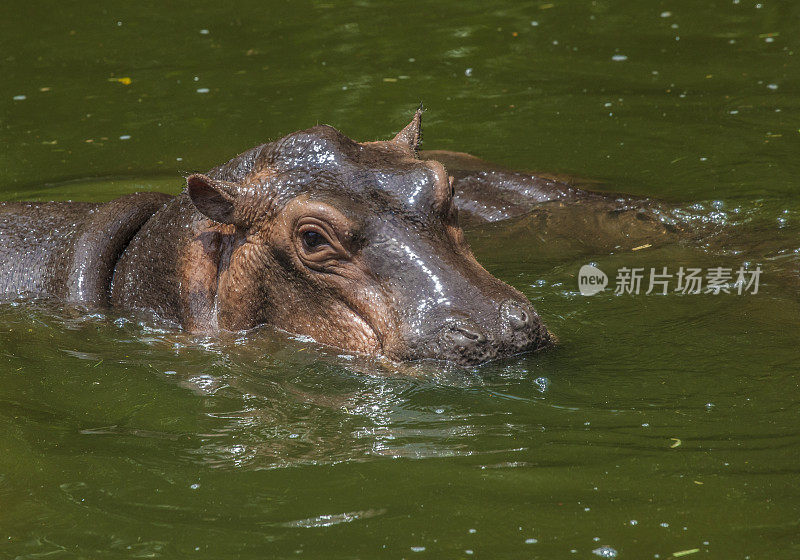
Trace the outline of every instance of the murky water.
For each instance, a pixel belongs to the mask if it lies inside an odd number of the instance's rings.
[[[395,366],[346,355],[268,329],[207,339],[132,322],[117,314],[94,315],[44,304],[0,305],[0,556],[14,558],[249,558],[282,557],[337,558],[800,558],[799,226],[800,78],[797,3],[786,1],[665,2],[599,1],[397,3],[362,1],[346,7],[323,2],[177,3],[168,8],[120,2],[12,2],[0,5],[0,195],[3,199],[106,200],[134,190],[180,191],[181,173],[207,169],[256,144],[323,121],[358,139],[386,138],[403,126],[420,100],[426,103],[424,147],[463,150],[513,167],[558,172],[603,181],[603,187],[667,200],[673,216],[707,232],[681,242],[617,248],[582,232],[558,237],[529,217],[470,231],[474,250],[487,268],[528,295],[561,342],[557,349],[468,370],[427,365]],[[619,268],[762,268],[758,293],[615,295],[612,288],[589,298],[578,294],[577,270],[590,261],[614,279]]]

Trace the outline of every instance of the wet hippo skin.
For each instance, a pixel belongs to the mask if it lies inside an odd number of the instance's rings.
[[[254,148],[204,174],[189,175],[185,190],[176,197],[155,193],[135,193],[106,204],[70,203],[5,203],[0,206],[0,293],[10,296],[50,297],[88,306],[111,306],[122,311],[143,311],[194,332],[237,331],[267,324],[354,352],[385,356],[393,360],[434,358],[468,365],[551,345],[554,340],[527,299],[520,292],[489,274],[475,259],[459,225],[459,212],[470,222],[501,220],[530,213],[544,204],[592,201],[617,212],[620,201],[576,188],[561,180],[504,170],[466,154],[450,152],[418,152],[422,114],[419,110],[409,125],[390,141],[357,143],[329,126],[317,126]]]

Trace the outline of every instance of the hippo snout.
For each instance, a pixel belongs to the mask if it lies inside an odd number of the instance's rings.
[[[461,317],[452,319],[440,333],[438,347],[441,354],[439,357],[465,365],[473,365],[532,349],[538,349],[548,345],[550,340],[550,335],[531,306],[525,302],[509,299],[502,302],[497,308],[496,319],[481,327],[477,322]]]

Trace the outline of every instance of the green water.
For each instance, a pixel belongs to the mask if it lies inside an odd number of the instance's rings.
[[[179,191],[182,173],[207,169],[256,144],[323,121],[360,140],[386,138],[404,126],[419,101],[425,102],[425,148],[465,150],[506,165],[602,180],[609,188],[673,201],[690,220],[719,223],[724,232],[704,247],[688,242],[631,251],[595,248],[576,239],[547,237],[524,219],[469,232],[476,254],[492,272],[528,295],[562,344],[547,354],[514,358],[469,371],[428,366],[387,367],[265,330],[207,339],[45,304],[0,305],[0,558],[599,558],[600,546],[612,547],[619,558],[796,558],[800,557],[800,411],[798,260],[800,117],[800,5],[790,0],[529,2],[253,2],[91,3],[5,0],[0,9],[0,199],[106,200],[136,190]],[[764,272],[756,295],[578,295],[576,272],[589,261],[612,275],[619,267],[761,267]]]

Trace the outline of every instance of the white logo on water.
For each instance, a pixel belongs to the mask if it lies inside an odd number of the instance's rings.
[[[582,266],[579,271],[578,280],[580,293],[585,296],[589,296],[594,295],[604,290],[608,284],[608,277],[598,268],[590,264]]]

